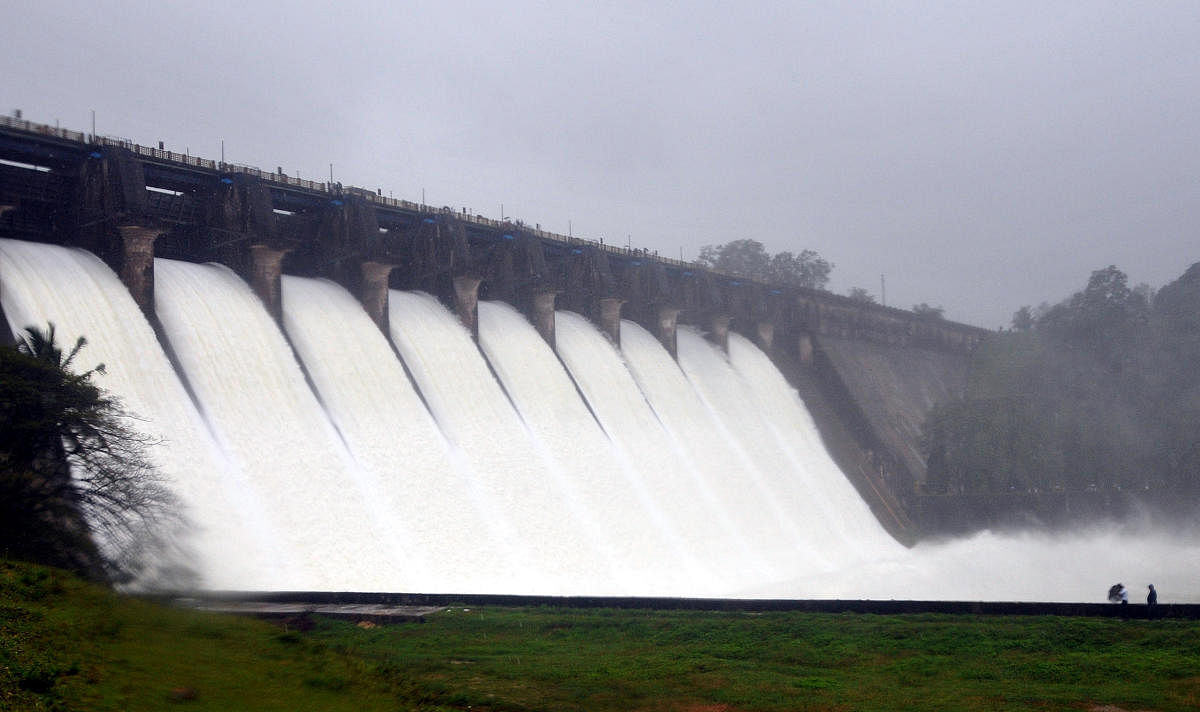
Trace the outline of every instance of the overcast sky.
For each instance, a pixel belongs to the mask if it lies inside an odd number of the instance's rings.
[[[0,48],[0,112],[21,109],[27,119],[90,132],[93,110],[98,132],[211,158],[252,165],[318,180],[334,179],[402,198],[520,219],[553,231],[695,258],[701,246],[752,237],[772,252],[811,249],[835,264],[829,288],[839,293],[862,286],[877,297],[885,274],[887,304],[907,308],[921,301],[945,308],[947,317],[990,328],[1005,326],[1020,305],[1059,301],[1083,286],[1092,271],[1115,263],[1135,283],[1163,286],[1200,258],[1200,2],[1022,2],[530,2],[171,2],[10,2],[0,10],[5,29]]]

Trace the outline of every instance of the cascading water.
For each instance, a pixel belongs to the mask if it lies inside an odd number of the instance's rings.
[[[95,375],[96,383],[120,399],[123,409],[137,417],[128,423],[136,430],[161,442],[146,452],[187,506],[185,514],[193,526],[186,545],[201,555],[188,564],[195,567],[203,585],[215,588],[276,586],[271,571],[288,568],[280,550],[278,531],[266,520],[243,472],[232,466],[213,440],[145,318],[120,280],[96,257],[87,251],[19,241],[0,240],[0,298],[12,332],[19,333],[29,326],[44,328],[53,322],[60,345],[66,349],[81,335],[89,340],[75,367],[105,363],[107,372]]]
[[[823,517],[820,487],[786,447],[781,446],[769,421],[776,414],[760,411],[744,381],[715,346],[690,327],[681,327],[676,331],[679,364],[709,410],[727,435],[750,459],[754,466],[747,478],[768,497],[771,515],[776,518],[794,551],[800,570],[828,571],[836,569],[855,558],[859,538],[836,513],[832,519]]]
[[[678,365],[647,331],[623,321],[620,354],[584,318],[558,313],[559,363],[529,325],[506,305],[480,305],[481,337],[495,373],[453,315],[429,295],[391,292],[391,336],[421,394],[419,398],[385,339],[345,291],[327,282],[284,277],[287,340],[246,285],[225,268],[156,260],[156,312],[195,399],[194,403],[140,311],[110,269],[88,252],[0,239],[0,300],[12,331],[53,322],[64,344],[81,334],[90,339],[79,366],[104,361],[109,371],[97,381],[141,418],[134,427],[164,441],[149,451],[185,504],[195,528],[188,539],[203,586],[232,589],[440,590],[470,592],[1027,600],[1098,600],[1113,581],[1155,582],[1166,601],[1200,601],[1200,538],[1195,530],[1165,532],[1149,523],[1103,524],[1066,533],[992,533],[905,549],[888,538],[829,459],[801,401],[762,352],[732,333],[728,359],[692,329],[680,328]]]
[[[690,586],[698,590],[713,590],[715,582],[711,571],[706,571],[662,511],[669,502],[648,492],[643,473],[632,466],[631,459],[617,451],[587,407],[554,352],[519,312],[505,303],[479,303],[480,345],[552,469],[558,471],[571,492],[571,516],[585,528],[607,561],[621,592],[648,595],[675,593]],[[595,374],[602,352],[591,352],[582,370]],[[559,332],[560,345],[569,339],[568,328]]]
[[[726,503],[715,483],[706,479],[681,445],[662,424],[615,346],[597,329],[579,314],[561,311],[556,314],[556,340],[558,352],[621,458],[628,463],[641,497],[669,529],[670,534],[677,537],[720,576],[710,585],[713,591],[729,592],[732,583],[765,577],[765,567],[755,568],[756,554],[725,515]],[[697,579],[679,590],[705,591],[703,580]],[[664,349],[655,342],[649,348],[656,349],[675,367]]]
[[[284,540],[293,572],[281,571],[273,585],[278,588],[297,588],[382,590],[389,588],[404,563],[391,525],[369,515],[378,511],[367,502],[378,494],[351,457],[311,391],[287,341],[258,298],[229,268],[214,264],[199,265],[156,258],[156,311],[168,340],[178,358],[202,410],[224,448],[249,479]]]
[[[899,544],[886,532],[825,449],[813,419],[796,391],[788,383],[766,354],[739,333],[729,333],[729,361],[745,383],[744,396],[750,399],[755,410],[766,415],[765,421],[774,443],[794,465],[793,472],[810,484],[805,495],[817,511],[820,522],[841,542],[854,542],[853,558],[840,563],[844,566],[863,559],[870,560],[899,553]]]
[[[690,463],[702,484],[699,491],[714,503],[720,527],[742,554],[742,567],[750,567],[746,586],[755,580],[778,579],[795,569],[797,560],[779,520],[770,515],[769,493],[754,483],[763,476],[755,471],[755,465],[703,403],[677,363],[654,336],[634,322],[622,321],[620,325],[620,347],[631,374],[672,442],[674,452],[682,463]],[[618,410],[613,418],[623,419]]]
[[[461,459],[454,458],[448,444],[418,396],[388,340],[355,299],[341,287],[329,281],[282,276],[283,317],[285,329],[330,416],[356,460],[372,481],[372,505],[382,510],[376,517],[390,521],[398,532],[403,568],[394,571],[388,585],[394,590],[448,592],[486,590],[488,583],[504,573],[496,564],[503,559],[492,545],[481,511],[477,511],[468,493],[470,475]]]
[[[434,298],[426,294],[394,291],[390,292],[391,335],[443,433],[468,462],[473,473],[473,494],[496,538],[504,544],[510,555],[507,575],[494,582],[496,589],[508,592],[535,592],[547,594],[576,594],[588,591],[614,592],[615,576],[571,515],[571,487],[547,459],[492,374],[478,347],[453,315]]]

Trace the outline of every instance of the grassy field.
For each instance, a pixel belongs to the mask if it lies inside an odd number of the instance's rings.
[[[453,607],[420,623],[360,629],[350,622],[315,619],[313,627],[278,624],[166,607],[118,596],[55,570],[0,561],[0,709],[7,710],[481,710],[648,710],[704,712],[765,710],[1200,710],[1200,624],[1190,621],[924,615],[892,616],[845,614],[482,608]]]

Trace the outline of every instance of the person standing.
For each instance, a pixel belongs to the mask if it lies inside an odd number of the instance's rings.
[[[1148,589],[1149,589],[1147,597],[1147,614],[1149,618],[1154,618],[1156,614],[1157,602],[1157,592],[1153,584],[1149,584]]]

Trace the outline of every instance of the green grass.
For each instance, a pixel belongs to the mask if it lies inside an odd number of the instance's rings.
[[[362,629],[349,622],[317,619],[315,628],[303,632],[260,621],[165,607],[119,596],[52,569],[0,561],[0,709],[93,710],[587,710],[725,712],[748,710],[1088,710],[1106,705],[1127,710],[1192,710],[1200,708],[1200,625],[1190,621],[926,615],[896,616],[845,614],[483,608],[457,606],[429,618],[428,622]]]

